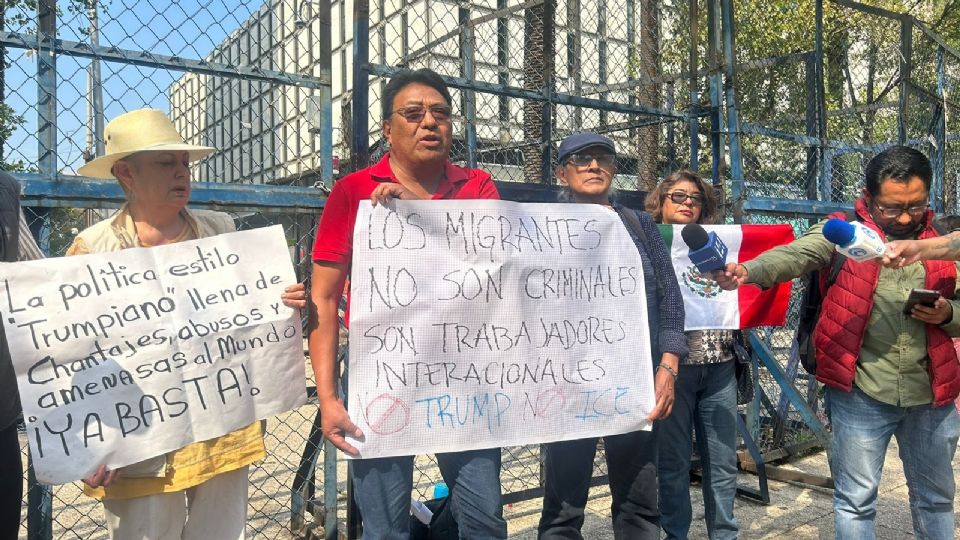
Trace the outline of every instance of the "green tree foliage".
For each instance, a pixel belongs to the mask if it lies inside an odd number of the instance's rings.
[[[812,74],[816,31],[815,0],[738,0],[734,2],[736,37],[736,96],[742,122],[802,136],[810,131],[809,119],[816,106]],[[869,14],[825,0],[823,44],[824,96],[827,136],[833,140],[867,144],[896,140],[897,135],[901,82],[901,28],[899,19]],[[803,196],[811,174],[807,167],[807,147],[774,137],[749,135],[742,137],[745,173],[753,195],[792,197]],[[927,138],[937,120],[937,43],[918,29],[914,31],[907,121],[908,139]],[[955,48],[960,50],[960,0],[865,0],[864,4],[916,17]],[[834,163],[835,197],[849,200],[857,194],[864,156],[854,154],[837,157]],[[664,45],[664,65],[679,65],[687,72],[688,40],[674,40]],[[689,20],[685,1],[673,4],[672,35],[689,35]],[[948,93],[960,90],[960,59],[946,53]],[[705,57],[707,37],[705,3],[700,2],[700,28],[697,36],[702,66],[718,66]],[[701,92],[701,105],[706,105],[706,91]],[[704,79],[701,88],[708,88]]]

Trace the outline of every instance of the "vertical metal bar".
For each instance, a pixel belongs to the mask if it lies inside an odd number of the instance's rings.
[[[321,181],[326,188],[332,187],[333,179],[333,134],[332,95],[332,39],[331,0],[318,0],[318,14],[319,36],[317,36],[319,48],[319,56],[318,61],[322,78],[330,82],[322,85],[319,91],[320,132],[319,134]]]
[[[409,63],[408,58],[410,52],[409,43],[410,45],[409,34],[409,12],[405,10],[401,13],[401,56],[403,60],[402,66],[407,67]],[[381,15],[382,19],[386,20],[386,0],[381,0]],[[379,35],[385,48],[386,46],[386,33],[385,28],[380,30]],[[386,64],[386,49],[384,48],[384,53],[383,60]]]
[[[697,75],[699,64],[699,0],[688,0],[688,15],[690,19],[689,52],[689,68],[690,72],[689,81],[690,116],[689,121],[690,151],[690,170],[698,171],[699,166],[699,136],[698,132],[699,124],[699,79]],[[634,58],[631,53],[630,58]]]
[[[332,105],[332,39],[331,0],[318,0],[319,46],[321,76],[331,83],[322,85],[320,92],[320,115],[321,127],[320,136],[321,181],[325,187],[331,188],[333,183],[333,122]],[[329,441],[323,439],[324,462],[323,466],[324,536],[325,540],[336,540],[339,536],[340,531],[337,508],[338,502],[337,450]]]
[[[741,223],[743,219],[742,204],[746,196],[744,182],[738,110],[735,95],[735,28],[734,23],[733,0],[722,0],[721,5],[724,61],[725,67],[725,80],[724,87],[728,137],[730,170],[730,193],[733,204],[733,218],[736,223]]]
[[[942,45],[937,48],[937,96],[940,101],[934,109],[935,113],[933,121],[933,137],[934,147],[931,157],[933,172],[933,178],[930,194],[930,201],[935,211],[939,213],[944,211],[946,195],[945,188],[945,173],[946,127],[945,123],[946,115],[945,91],[946,83],[944,49]]]
[[[816,138],[818,135],[817,103],[818,99],[816,87],[816,54],[808,54],[804,56],[805,74],[805,122],[806,136]],[[807,199],[816,200],[819,188],[818,181],[819,173],[818,146],[808,145],[806,149],[806,175],[805,184]]]
[[[57,111],[56,88],[57,81],[56,60],[54,52],[54,41],[56,37],[56,0],[42,0],[36,5],[39,20],[37,61],[38,121],[38,166],[40,173],[48,176],[51,180],[55,178],[57,170]]]
[[[88,123],[88,151],[91,158],[104,155],[105,151],[103,138],[104,128],[104,109],[100,63],[99,59],[92,58],[88,68],[88,81],[90,96],[88,103],[89,112]],[[97,1],[89,1],[87,7],[89,22],[89,37],[91,46],[95,47],[99,46],[98,11]]]
[[[37,4],[38,26],[37,80],[38,104],[38,166],[40,173],[48,176],[51,180],[55,179],[57,168],[57,136],[56,119],[57,115],[56,86],[57,82],[56,61],[53,46],[56,35],[56,0],[42,0]],[[31,458],[28,457],[28,510],[27,523],[29,540],[52,540],[52,491],[50,487],[41,484],[37,481]]]
[[[913,19],[908,16],[904,16],[901,20],[900,77],[899,116],[898,114],[897,134],[899,144],[904,144],[907,140],[908,136],[909,114],[909,82],[912,77],[912,43]]]
[[[378,54],[375,54],[373,61],[375,62],[386,63],[388,42],[387,44],[386,32],[382,29],[386,26],[386,0],[378,0],[377,4],[377,8],[384,26],[382,26],[380,31],[375,34],[378,42]],[[404,47],[406,37],[404,33],[406,30],[406,21],[402,19],[401,36],[401,56],[397,66],[405,66],[407,61],[406,57],[407,51]],[[405,16],[406,12],[402,15]]]
[[[814,59],[817,99],[817,126],[819,142],[817,150],[817,156],[819,169],[818,176],[818,187],[819,201],[832,201],[832,191],[829,180],[832,175],[832,169],[828,168],[827,157],[828,148],[826,144],[827,138],[826,104],[825,89],[823,41],[824,21],[823,0],[817,0],[815,8],[815,42]]]
[[[825,201],[831,201],[833,198],[832,194],[833,170],[833,165],[834,149],[829,147],[823,147],[822,162],[823,160],[820,182],[820,200]]]
[[[553,136],[552,100],[555,84],[555,70],[548,67],[545,74],[543,92],[544,100],[542,104],[541,141],[543,147],[541,167],[541,184],[551,184],[553,179],[552,160],[553,146],[552,140]],[[545,0],[543,12],[543,44],[544,66],[550,66],[554,65],[555,21],[555,14],[556,0]]]
[[[325,540],[337,540],[339,537],[339,525],[337,507],[338,502],[337,479],[337,456],[338,450],[330,441],[323,438],[324,466],[324,504],[325,508],[324,535]]]
[[[354,66],[352,86],[353,96],[352,158],[353,162],[352,170],[356,171],[369,165],[369,80],[369,0],[354,0],[353,21],[354,27],[353,46]],[[360,538],[360,514],[353,497],[351,473],[348,468],[347,485],[347,515],[346,534],[348,539]],[[329,446],[325,446],[325,450],[329,457]],[[381,18],[385,18],[385,14],[381,12]],[[406,46],[406,36],[404,36],[404,46]],[[328,457],[325,455],[325,468]]]
[[[582,96],[582,70],[581,66],[582,48],[582,24],[580,24],[581,8],[581,0],[569,0],[567,6],[567,75],[572,81],[573,93],[578,96]],[[582,131],[582,107],[573,107],[573,125],[569,127],[572,132]]]
[[[759,369],[760,362],[757,354],[751,354],[751,367],[752,371],[755,375],[753,379],[754,389],[754,398],[746,407],[746,430],[753,440],[758,440],[760,432],[760,414],[762,395],[763,389],[760,384]],[[755,330],[747,331],[747,336],[757,331]]]
[[[638,58],[637,54],[636,39],[636,0],[627,0],[626,4],[627,58],[629,59],[627,69],[629,79],[636,79],[638,72],[634,59]],[[636,92],[632,91],[628,93],[629,95],[628,102],[631,106],[635,106],[637,101]],[[629,135],[633,145],[635,145],[634,138],[637,132],[636,128],[630,128]],[[638,116],[632,114],[628,119],[633,122],[638,121]],[[698,0],[691,0],[690,1],[695,2]]]
[[[598,81],[601,86],[607,84],[608,69],[607,62],[607,5],[606,0],[597,0],[598,4],[597,15],[598,51]],[[606,126],[608,119],[608,112],[602,109],[599,113],[599,126]],[[607,92],[601,92],[597,97],[601,100],[607,100]]]
[[[354,30],[353,45],[354,67],[352,84],[353,98],[353,127],[352,154],[353,162],[352,170],[356,171],[369,165],[369,131],[368,120],[370,108],[369,95],[369,0],[354,0]]]
[[[52,491],[50,487],[37,481],[31,457],[28,455],[28,513],[27,517],[28,535],[28,540],[52,540]]]
[[[475,76],[475,66],[474,62],[475,50],[474,26],[470,24],[470,11],[468,7],[459,7],[458,12],[459,22],[462,30],[460,38],[462,67],[461,72],[463,77],[468,80],[473,80]],[[476,99],[474,90],[462,89],[462,94],[467,162],[468,167],[476,169],[477,163]]]
[[[500,16],[497,20],[497,52],[498,84],[505,87],[509,82],[509,33],[508,19]],[[501,130],[507,131],[510,119],[510,114],[509,99],[501,94],[498,98],[498,117]],[[497,10],[507,9],[507,0],[497,0]]]
[[[720,25],[719,0],[707,0],[708,10],[707,16],[708,32],[708,39],[707,58],[709,70],[710,103],[711,143],[712,158],[711,169],[711,177],[715,186],[721,185],[722,181],[720,170],[724,152],[721,117],[721,98],[722,86],[719,53],[721,47],[719,27]]]
[[[676,122],[671,121],[667,127],[667,173],[674,171],[676,168]],[[669,112],[674,112],[675,104],[675,82],[669,81],[666,86],[666,105]]]

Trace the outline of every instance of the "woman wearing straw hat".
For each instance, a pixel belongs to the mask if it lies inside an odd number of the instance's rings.
[[[247,501],[248,465],[266,456],[260,421],[245,428],[211,440],[191,444],[173,452],[116,470],[108,470],[102,465],[85,480],[87,494],[103,500],[108,528],[113,539],[204,539],[231,540],[244,538]],[[67,255],[109,252],[134,247],[148,247],[202,238],[236,230],[232,218],[221,212],[186,209],[191,191],[189,164],[214,152],[213,148],[186,144],[169,119],[160,110],[140,109],[116,117],[105,127],[106,154],[80,167],[79,174],[96,178],[117,178],[125,194],[126,202],[116,214],[82,231],[67,250]],[[287,288],[282,298],[287,307],[305,307],[304,286],[299,284]]]

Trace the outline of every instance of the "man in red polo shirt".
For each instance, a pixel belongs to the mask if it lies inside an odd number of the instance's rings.
[[[448,159],[452,141],[451,98],[445,83],[434,71],[422,69],[416,71],[404,70],[394,76],[385,87],[383,98],[383,132],[391,151],[377,164],[349,175],[336,183],[327,201],[319,224],[313,254],[312,301],[309,349],[316,380],[323,434],[338,448],[354,456],[358,452],[345,437],[360,438],[363,434],[351,420],[334,385],[338,339],[337,307],[350,270],[353,230],[359,203],[367,198],[376,204],[392,199],[500,199],[488,172],[455,166]],[[499,448],[436,455],[445,482],[450,486],[450,503],[463,538],[502,539],[507,537],[507,527],[502,515],[500,472],[500,452]],[[353,460],[354,496],[363,516],[364,538],[409,539],[409,516],[414,456]]]

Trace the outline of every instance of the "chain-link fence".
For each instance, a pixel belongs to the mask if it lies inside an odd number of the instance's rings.
[[[266,423],[265,440],[268,454],[267,458],[251,466],[247,529],[257,538],[290,538],[292,531],[301,532],[308,526],[323,522],[325,518],[321,502],[296,508],[291,502],[295,488],[300,487],[303,497],[320,499],[320,490],[314,491],[313,486],[323,486],[324,468],[305,467],[305,455],[308,461],[320,439],[309,440],[316,413],[315,401],[271,419]],[[79,483],[48,487],[29,482],[24,497],[29,509],[22,517],[22,536],[29,530],[42,536],[45,527],[52,538],[108,538],[102,511],[97,501],[84,495]],[[256,208],[246,208],[234,198],[222,197],[215,207],[229,210],[239,230],[279,224],[283,226],[298,276],[302,279],[308,275],[310,246],[320,207],[310,207],[322,200],[318,197],[306,198],[302,190],[295,211],[283,200],[270,201],[290,191],[265,187],[258,192]],[[31,197],[23,201],[32,233],[44,245],[47,256],[62,256],[79,230],[114,213],[116,205],[100,203],[85,207],[69,206],[38,206],[44,202]],[[24,465],[28,463],[26,434],[20,433]],[[196,197],[201,200],[209,196],[204,188],[198,188]],[[311,385],[312,373],[305,359],[304,368]],[[341,473],[339,491],[344,491],[343,483],[345,476]],[[119,189],[114,189],[114,197],[120,196]]]
[[[3,92],[0,96],[0,168],[16,173],[24,185],[24,203],[35,238],[49,257],[62,255],[78,231],[112,214],[123,197],[115,183],[70,178],[81,164],[104,152],[103,129],[106,120],[140,107],[153,107],[168,113],[188,143],[217,147],[217,153],[193,165],[193,180],[213,182],[193,188],[194,206],[229,211],[240,229],[283,224],[299,279],[309,274],[311,240],[324,199],[322,191],[307,186],[330,184],[333,172],[330,113],[330,2],[299,0],[208,2],[106,2],[82,0],[5,1],[0,40],[5,63],[0,68]],[[267,421],[265,437],[268,457],[251,468],[247,531],[257,538],[289,538],[325,522],[322,494],[325,467],[316,465],[314,448],[320,441],[314,428],[316,407],[310,404]],[[40,538],[107,538],[101,508],[75,484],[49,487],[27,481],[26,468],[21,537]],[[306,360],[304,368],[311,386],[312,373]],[[336,489],[333,485],[333,516],[336,511]]]
[[[751,222],[782,222],[785,216],[770,201],[805,199],[842,205],[794,205],[796,213],[812,217],[831,209],[847,208],[864,190],[863,171],[871,156],[894,143],[917,147],[931,158],[935,170],[930,202],[936,212],[956,213],[958,209],[956,163],[951,151],[957,140],[956,104],[951,97],[957,83],[960,55],[916,17],[845,0],[796,2],[796,10],[777,10],[751,2],[738,3],[736,17],[738,65],[735,83],[737,104],[742,122],[743,174],[748,206],[764,215],[747,216]],[[761,374],[759,447],[768,453],[805,445],[816,438],[794,407],[788,406],[780,385],[767,373]],[[819,386],[801,369],[797,369],[796,349],[791,350],[792,334],[800,317],[796,307],[806,283],[797,279],[791,310],[784,328],[766,330],[767,342],[796,388],[802,391],[810,408],[823,419]],[[809,225],[804,219],[792,221],[798,235]],[[759,40],[747,32],[776,28]]]
[[[4,59],[0,100],[0,166],[20,174],[38,239],[48,254],[61,254],[78,230],[104,217],[111,200],[105,183],[64,181],[87,159],[102,152],[103,121],[131,109],[150,105],[169,113],[188,142],[217,147],[219,152],[193,166],[193,179],[230,185],[194,190],[197,203],[229,210],[247,227],[283,222],[301,277],[306,276],[311,233],[323,196],[305,187],[329,185],[343,163],[354,169],[368,165],[387,149],[380,132],[383,85],[398,67],[429,67],[444,75],[454,92],[454,160],[484,168],[500,180],[551,185],[557,143],[569,133],[588,129],[608,134],[618,145],[618,188],[645,191],[672,170],[690,166],[722,186],[731,214],[753,223],[791,221],[799,235],[808,223],[798,218],[849,205],[860,193],[865,162],[885,145],[901,142],[929,153],[937,174],[934,205],[947,213],[960,211],[960,124],[954,92],[960,80],[960,55],[918,19],[842,0],[665,2],[661,0],[415,0],[281,0],[190,3],[174,1],[13,0],[5,2],[0,42]],[[325,510],[313,488],[322,484],[314,409],[308,406],[267,423],[268,458],[251,473],[250,530],[258,537],[286,537],[323,524]],[[816,440],[804,416],[786,400],[781,380],[762,369],[761,392],[753,408],[755,436],[767,456],[785,455]],[[53,497],[52,531],[56,537],[105,537],[100,511],[72,485],[51,490],[31,485],[36,500]],[[804,283],[798,279],[786,327],[760,332],[790,380],[818,415],[818,385],[798,367],[791,345]],[[537,495],[540,484],[540,459],[537,447],[504,449],[502,481],[508,501]],[[434,462],[418,459],[414,485],[420,499],[440,477]],[[344,471],[324,502],[342,508]],[[602,451],[597,457],[597,476],[605,474]]]
[[[334,91],[334,113],[343,127],[343,141],[334,141],[341,153],[351,152],[353,168],[363,168],[378,159],[387,148],[381,133],[383,87],[397,68],[431,68],[447,78],[454,106],[452,160],[484,168],[500,181],[552,184],[558,143],[569,134],[586,130],[604,133],[618,145],[616,187],[626,190],[647,190],[673,169],[710,161],[713,151],[710,134],[720,129],[705,114],[710,102],[706,75],[689,68],[700,63],[696,51],[706,47],[706,8],[690,10],[687,3],[638,2],[631,0],[514,1],[500,0],[458,2],[429,0],[402,3],[359,0],[354,4],[356,39],[370,47],[355,47],[354,69],[369,64],[369,68],[354,72],[351,109],[335,105],[347,98]],[[501,479],[506,502],[541,495],[539,447],[504,448]],[[414,465],[415,498],[431,498],[430,486],[441,479],[433,458],[421,458]],[[603,449],[596,454],[596,476],[607,474]]]

